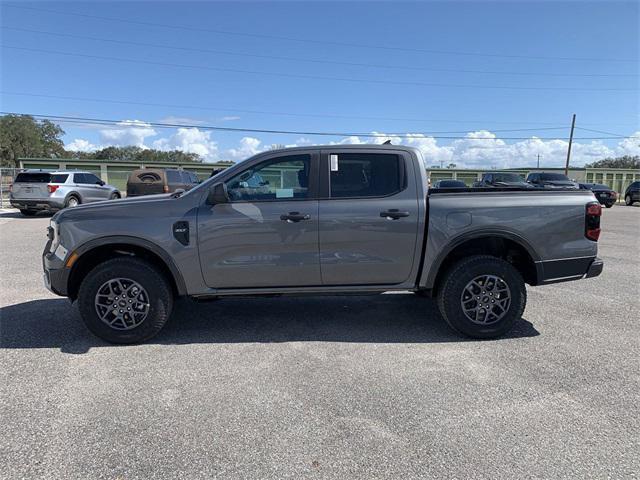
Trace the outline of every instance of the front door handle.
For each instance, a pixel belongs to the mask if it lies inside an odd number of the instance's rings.
[[[310,219],[310,215],[306,214],[301,214],[298,212],[290,212],[287,214],[282,214],[280,217],[281,220],[290,223],[295,223],[299,222],[303,220],[308,220]]]
[[[381,212],[380,213],[380,217],[385,218],[391,220],[396,220],[403,217],[407,217],[411,214],[410,213],[406,211],[400,211],[397,209],[389,209],[389,210]]]

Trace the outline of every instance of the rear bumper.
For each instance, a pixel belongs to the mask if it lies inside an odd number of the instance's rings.
[[[596,257],[591,263],[587,271],[585,278],[589,278],[599,276],[602,272],[604,267],[604,263],[601,258]]]
[[[37,210],[59,210],[64,208],[64,199],[60,200],[43,199],[18,199],[10,198],[10,203],[12,207],[20,209]]]
[[[562,259],[537,262],[538,278],[543,280],[537,284],[542,285],[562,282],[594,277],[600,275],[603,269],[604,265],[603,261],[597,257],[580,257],[576,258]]]

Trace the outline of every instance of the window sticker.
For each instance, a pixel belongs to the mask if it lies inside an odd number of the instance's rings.
[[[337,171],[338,171],[338,155],[336,154],[331,154],[330,157],[330,169],[332,172]]]
[[[294,193],[292,188],[288,188],[286,189],[276,189],[276,198],[292,198],[294,197]]]

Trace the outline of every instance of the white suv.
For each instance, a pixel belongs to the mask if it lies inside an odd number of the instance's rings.
[[[13,207],[20,209],[21,213],[26,216],[32,216],[42,210],[56,211],[68,207],[74,207],[80,204],[120,198],[122,194],[113,186],[107,184],[93,173],[81,171],[62,171],[50,172],[39,170],[28,170],[18,174],[15,179],[10,192],[10,202]]]

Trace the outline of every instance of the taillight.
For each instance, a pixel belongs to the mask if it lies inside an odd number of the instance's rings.
[[[593,202],[586,205],[585,228],[585,236],[589,239],[594,241],[598,241],[601,232],[600,225],[600,221],[602,210],[601,205],[597,202]]]
[[[59,185],[54,185],[50,184],[47,186],[48,188],[49,193],[54,193],[59,187]]]
[[[613,191],[611,193],[610,191],[610,196],[614,198],[617,198],[617,192]]]
[[[10,194],[12,192],[13,184],[10,184],[9,186],[9,190]]]
[[[163,188],[163,192],[165,193],[169,193],[169,187],[168,185],[164,185]]]

